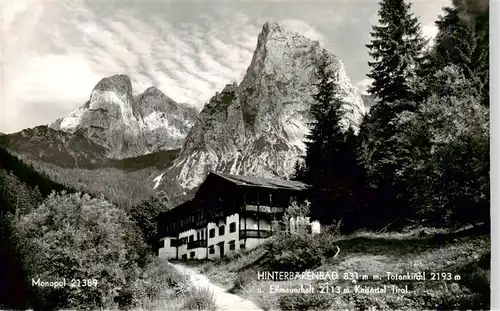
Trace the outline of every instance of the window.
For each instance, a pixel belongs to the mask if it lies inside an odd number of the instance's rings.
[[[245,249],[245,247],[246,249],[245,244],[240,244],[240,249]]]
[[[197,240],[200,240],[200,233],[198,230],[197,235]]]
[[[194,235],[191,235],[189,238],[189,242],[193,242],[194,240]]]
[[[215,249],[213,245],[212,244],[209,248],[209,254],[214,254],[215,253]]]
[[[194,258],[195,256],[195,252],[190,252],[190,258]]]
[[[170,247],[174,247],[177,246],[176,239],[171,239],[170,242]]]
[[[236,223],[234,222],[230,224],[230,227],[229,232],[232,233],[236,231]]]
[[[229,242],[229,249],[231,250],[235,250],[235,240],[233,240]]]
[[[210,229],[209,234],[210,238],[214,238],[215,236],[215,229]]]
[[[219,226],[219,236],[221,236],[225,234],[225,226],[221,226],[220,228]]]
[[[205,230],[202,230],[201,233],[201,238],[202,240],[205,239],[204,234]]]
[[[185,260],[187,260],[187,254],[183,254],[185,255],[182,255],[182,259]]]
[[[160,240],[162,241],[159,241],[158,246],[158,248],[163,248],[165,243],[164,244],[164,240]]]

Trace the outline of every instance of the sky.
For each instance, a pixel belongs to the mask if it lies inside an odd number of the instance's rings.
[[[266,21],[277,22],[314,40],[319,40],[322,45],[341,59],[352,82],[363,92],[370,82],[367,78],[369,58],[365,44],[369,43],[371,26],[377,22],[377,0],[309,1],[183,1],[46,1],[0,0],[1,25],[0,132],[9,133],[44,124],[49,124],[87,102],[93,88],[102,78],[117,74],[127,74],[131,79],[135,95],[153,84],[174,100],[201,108],[217,91],[221,91],[227,83],[240,82],[251,60],[259,32]],[[443,6],[449,5],[450,0],[413,0],[413,11],[420,19],[424,34],[431,39],[437,33],[434,24]]]

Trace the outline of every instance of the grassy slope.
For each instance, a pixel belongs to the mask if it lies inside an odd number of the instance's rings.
[[[374,306],[378,309],[435,309],[435,304],[441,304],[441,309],[450,300],[448,308],[455,308],[459,309],[481,307],[487,309],[489,304],[490,235],[480,232],[464,231],[452,234],[422,233],[426,231],[414,231],[404,234],[384,234],[362,233],[345,237],[336,237],[337,243],[341,250],[337,258],[330,258],[315,271],[337,271],[342,277],[344,273],[356,273],[371,276],[376,274],[384,277],[380,281],[366,280],[331,282],[332,284],[352,289],[357,285],[376,287],[384,285],[395,285],[401,288],[408,284],[409,294],[365,294],[355,293],[328,294],[333,309],[363,309]],[[261,264],[265,252],[264,248],[258,248],[245,255],[207,265],[202,270],[212,280],[230,289],[238,278],[250,279],[255,278],[256,271],[267,271]],[[236,291],[241,295],[251,299],[265,309],[279,309],[279,297],[284,294],[270,294],[270,285],[278,284],[282,287],[296,287],[300,284],[313,284],[305,280],[278,282],[254,280],[246,283],[243,289]],[[401,273],[427,271],[427,281],[387,281],[386,272]],[[462,277],[460,281],[429,280],[431,272],[448,273]],[[457,297],[460,303],[456,305]]]

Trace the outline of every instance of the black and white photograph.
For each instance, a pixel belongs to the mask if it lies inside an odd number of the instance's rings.
[[[490,178],[490,89],[490,40],[490,0],[323,0],[299,1],[37,0],[0,0],[0,309],[4,310],[263,311],[278,310],[493,310],[495,293],[492,287],[492,228]]]

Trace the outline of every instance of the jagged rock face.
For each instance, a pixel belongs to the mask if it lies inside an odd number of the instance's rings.
[[[134,98],[130,78],[124,75],[116,75],[102,79],[94,88],[87,103],[64,118],[56,120],[50,127],[54,129],[73,133],[77,131],[83,134],[91,140],[109,150],[107,156],[111,158],[121,158],[137,156],[163,150],[168,150],[180,148],[184,138],[193,124],[196,117],[196,112],[193,108],[175,102],[155,87],[150,87],[143,93]]]
[[[192,189],[201,183],[209,171],[265,177],[289,178],[296,160],[305,153],[304,139],[309,130],[308,124],[311,120],[309,112],[313,100],[312,95],[316,92],[313,73],[322,49],[318,43],[285,29],[279,25],[266,23],[258,38],[257,46],[250,65],[240,85],[234,84],[226,86],[221,93],[217,93],[206,105],[199,115],[196,123],[187,136],[179,157],[172,167],[163,175],[164,187],[170,188],[174,187],[182,191]],[[340,87],[340,91],[345,101],[343,126],[352,126],[356,131],[366,111],[361,97],[358,91],[351,83],[340,60],[333,55],[329,54]]]
[[[146,145],[149,150],[161,150],[176,149],[181,147],[186,136],[195,121],[197,112],[192,108],[177,103],[153,86],[145,90],[145,92],[137,96],[134,107],[134,115],[137,120],[141,120],[140,124]]]

